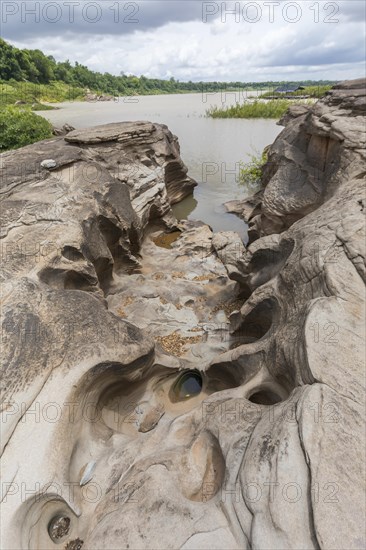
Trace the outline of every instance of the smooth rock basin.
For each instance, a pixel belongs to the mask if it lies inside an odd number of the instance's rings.
[[[171,205],[190,195],[196,184],[181,159],[178,140],[166,126],[148,122],[127,122],[80,130],[1,155],[2,231],[2,422],[1,426],[2,524],[1,547],[11,550],[190,549],[364,549],[365,411],[364,356],[365,322],[365,80],[341,83],[310,109],[290,111],[283,121],[285,128],[271,146],[260,195],[230,207],[249,224],[249,245],[234,231],[214,232],[205,222],[175,219]],[[52,159],[57,165],[42,167],[44,159]]]

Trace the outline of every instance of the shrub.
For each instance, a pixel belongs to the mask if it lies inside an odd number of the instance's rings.
[[[46,85],[33,83],[22,81],[21,82],[0,80],[0,107],[7,105],[14,105],[17,101],[21,101],[34,110],[47,110],[55,108],[47,105],[41,102],[56,103],[66,101],[83,100],[85,93],[82,88],[74,86],[61,82],[53,81]]]
[[[277,119],[281,117],[294,102],[290,100],[278,99],[280,100],[270,100],[266,101],[256,100],[241,104],[237,103],[235,106],[223,108],[220,108],[216,106],[212,107],[206,111],[206,115],[213,118],[270,118]],[[296,103],[306,103],[306,101],[299,101]]]
[[[52,136],[52,125],[44,118],[34,113],[29,109],[24,109],[8,106],[0,110],[0,152],[21,147],[41,140],[46,139]]]
[[[251,155],[249,162],[245,163],[241,163],[240,168],[240,183],[248,186],[249,187],[255,187],[259,184],[262,174],[262,169],[264,165],[267,161],[267,154],[264,150],[261,155]]]

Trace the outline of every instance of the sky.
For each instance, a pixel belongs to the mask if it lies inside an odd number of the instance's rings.
[[[155,78],[175,78],[181,81],[228,81],[257,82],[271,80],[344,80],[365,76],[365,2],[361,0],[300,0],[296,1],[278,0],[235,1],[165,0],[148,0],[140,1],[100,0],[96,2],[83,0],[29,1],[3,0],[1,4],[1,36],[17,47],[41,50],[48,55],[53,55],[57,61],[69,60],[87,65],[90,69],[117,75],[122,73]]]

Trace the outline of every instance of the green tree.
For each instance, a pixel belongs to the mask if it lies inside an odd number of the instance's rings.
[[[23,50],[15,50],[15,56],[18,62],[23,74],[23,79],[34,83],[38,82],[39,75],[39,71],[27,52]]]
[[[166,80],[131,75],[127,76],[122,70],[119,76],[92,71],[87,67],[77,62],[73,66],[68,60],[64,62],[56,62],[53,56],[44,54],[39,50],[20,50],[12,46],[5,41],[0,39],[0,79],[9,83],[12,79],[17,82],[27,81],[36,84],[49,84],[54,80],[68,84],[72,87],[89,88],[94,91],[117,95],[164,93],[176,93],[188,91],[195,92],[210,92],[224,90],[238,90],[242,89],[253,90],[267,90],[273,94],[273,90],[282,82],[249,83],[237,82],[222,83],[218,82],[178,82],[173,76]],[[332,84],[330,81],[315,82],[311,81],[305,81],[300,84],[307,86],[316,84],[315,96],[318,97],[322,91],[318,86]],[[44,92],[39,90],[34,96],[41,97]],[[259,115],[258,105],[254,110],[258,111],[255,116]],[[273,106],[268,115],[272,116]],[[218,111],[211,116],[219,116]],[[233,116],[230,112],[224,116]]]
[[[40,50],[25,50],[28,54],[30,59],[35,66],[39,74],[38,77],[38,82],[43,84],[47,84],[54,78],[54,74],[53,69],[54,65],[51,60],[46,57]]]
[[[16,80],[21,80],[23,76],[21,68],[15,56],[14,52],[15,48],[12,47],[0,38],[0,78],[4,80],[8,80],[12,78]]]

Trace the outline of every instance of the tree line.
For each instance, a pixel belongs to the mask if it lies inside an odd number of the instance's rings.
[[[285,82],[224,82],[181,82],[172,77],[168,80],[121,74],[117,76],[107,72],[103,73],[90,70],[88,67],[77,62],[72,63],[68,60],[59,62],[51,55],[47,56],[40,49],[19,49],[0,38],[0,80],[5,81],[29,82],[36,84],[49,84],[54,81],[62,82],[72,87],[80,87],[116,96],[160,93],[215,92],[222,90],[234,90],[238,89],[261,90],[283,84]],[[300,83],[304,85],[310,85],[316,82],[307,80]],[[331,84],[331,81],[321,81],[321,84]]]

